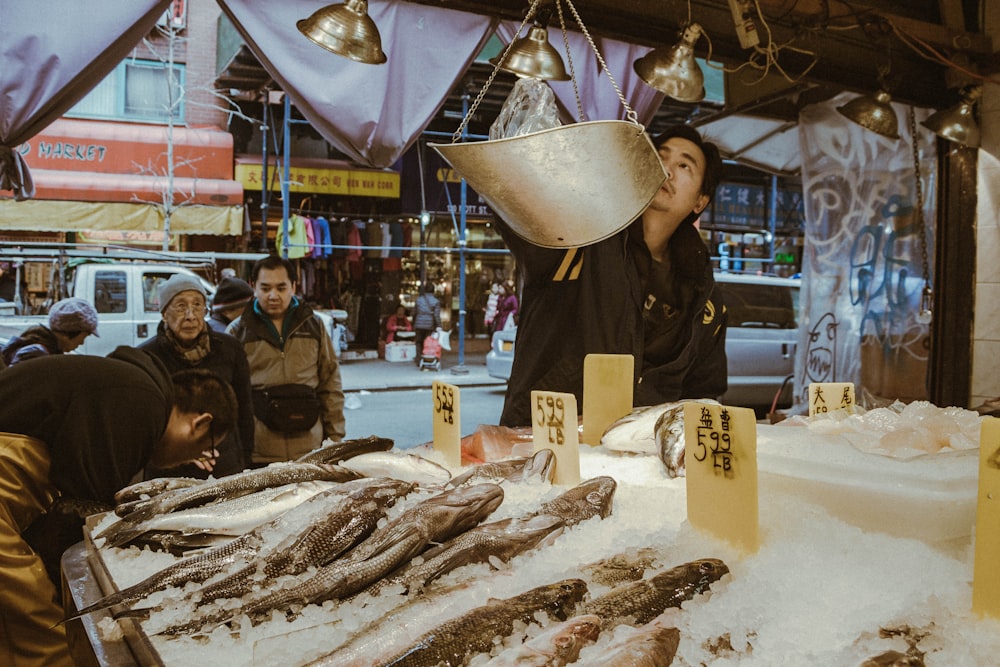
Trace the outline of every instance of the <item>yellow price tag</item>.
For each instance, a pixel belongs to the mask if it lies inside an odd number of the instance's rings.
[[[542,391],[531,391],[532,411],[532,433],[535,453],[545,448],[552,450],[555,457],[553,484],[567,486],[574,486],[580,483],[578,422],[576,399],[573,394]]]
[[[433,448],[444,456],[446,464],[453,469],[461,468],[461,441],[460,398],[459,387],[439,381],[434,381],[432,385],[433,405]]]
[[[998,527],[1000,520],[1000,418],[987,417],[982,420],[980,439],[980,459],[975,540],[972,606],[974,612],[1000,619],[1000,579],[997,575],[996,568],[1000,558],[1000,531]]]
[[[758,488],[756,449],[756,422],[753,410],[696,402],[684,403],[686,489],[688,518],[691,524],[737,546],[747,553],[755,553],[759,546]]]
[[[855,404],[855,388],[853,382],[824,382],[820,383],[810,383],[808,387],[809,409],[809,417],[840,409],[844,409],[853,413]]]
[[[583,384],[583,427],[582,442],[594,446],[599,445],[601,438],[610,424],[631,412],[632,408],[634,381],[634,355],[618,354],[587,354],[584,361]]]

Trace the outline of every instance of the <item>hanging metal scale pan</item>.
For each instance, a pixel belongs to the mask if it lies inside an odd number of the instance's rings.
[[[536,245],[552,248],[566,248],[594,243],[621,231],[648,206],[664,181],[665,175],[658,154],[641,125],[625,121],[590,121],[566,125],[515,137],[471,143],[430,144],[467,182],[519,236]]]

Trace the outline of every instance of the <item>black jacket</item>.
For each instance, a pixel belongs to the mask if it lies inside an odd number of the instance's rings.
[[[50,480],[67,498],[113,504],[113,494],[128,484],[147,463],[153,448],[165,431],[173,403],[173,388],[168,371],[160,362],[144,352],[129,347],[119,347],[106,358],[82,355],[53,355],[18,364],[0,373],[0,431],[30,436],[47,444],[51,458]]]
[[[30,359],[53,354],[61,354],[58,341],[54,332],[44,325],[37,325],[28,328],[19,335],[14,337],[3,347],[1,352],[4,363],[8,366]]]
[[[707,249],[696,229],[684,224],[671,240],[669,253],[682,263],[684,280],[692,280],[697,299],[691,307],[690,338],[673,361],[652,367],[644,361],[645,338],[643,308],[648,291],[643,277],[651,260],[641,237],[641,221],[636,221],[632,226],[596,244],[568,249],[546,249],[526,242],[501,223],[497,227],[514,256],[523,280],[515,354],[500,425],[525,426],[531,423],[530,391],[537,389],[575,394],[578,410],[582,410],[584,357],[591,353],[634,355],[634,406],[651,405],[683,398],[716,398],[727,389],[727,368],[725,356],[725,312],[714,286]]]
[[[249,366],[242,344],[230,335],[209,330],[210,353],[195,367],[184,361],[165,334],[165,325],[161,320],[156,335],[138,347],[158,358],[166,367],[171,374],[191,368],[203,368],[218,375],[234,389],[238,404],[237,429],[229,434],[219,448],[220,456],[212,473],[216,477],[241,472],[251,461],[254,442],[254,426]],[[192,464],[186,464],[166,471],[150,470],[148,476],[189,476],[204,479],[209,474]]]

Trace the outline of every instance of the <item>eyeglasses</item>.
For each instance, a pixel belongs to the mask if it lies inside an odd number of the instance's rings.
[[[207,310],[206,306],[203,304],[174,303],[167,308],[167,311],[176,316],[180,317],[184,317],[190,314],[196,317],[202,317],[206,314]]]

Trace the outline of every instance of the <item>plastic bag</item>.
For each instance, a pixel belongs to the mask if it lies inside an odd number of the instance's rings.
[[[560,126],[554,93],[545,82],[532,78],[519,78],[504,104],[496,120],[491,126],[489,136],[490,140],[514,137]]]

